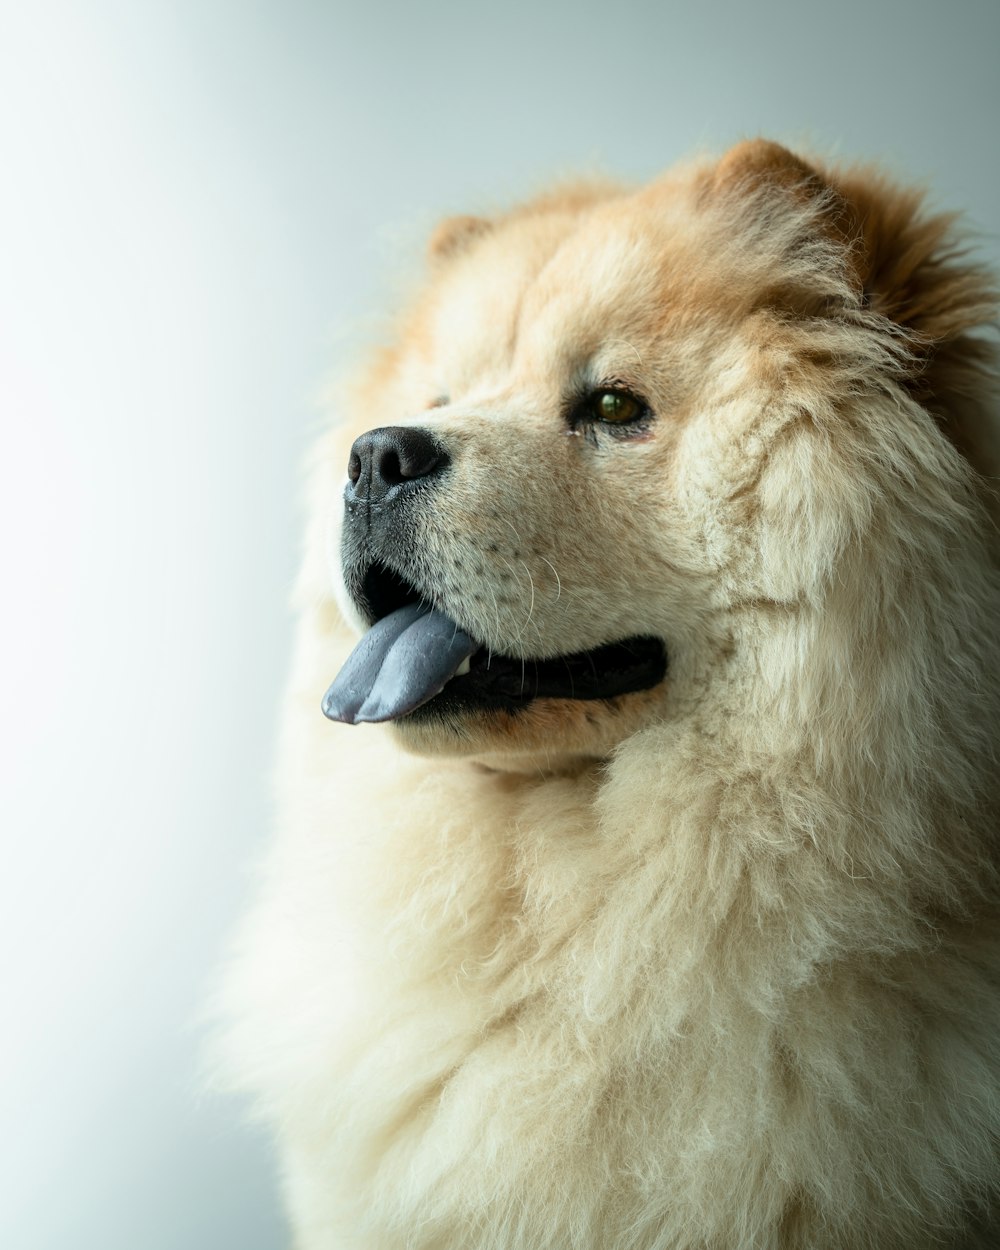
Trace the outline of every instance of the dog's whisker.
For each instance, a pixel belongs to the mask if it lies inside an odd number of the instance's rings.
[[[561,597],[561,592],[562,588],[561,583],[561,579],[557,570],[553,563],[545,557],[541,557],[544,563],[546,563],[552,571],[557,585],[556,598],[557,603]]]
[[[523,629],[527,628],[528,624],[532,622],[535,600],[535,589],[532,575],[529,567],[522,559],[520,562],[524,568],[528,578],[530,593],[530,600],[527,617]],[[536,626],[536,634],[539,632]]]
[[[513,532],[516,542],[520,546],[521,544],[521,538],[517,529],[507,517],[503,518],[505,522]]]

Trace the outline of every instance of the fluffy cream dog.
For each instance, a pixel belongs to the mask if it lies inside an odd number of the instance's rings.
[[[982,1226],[997,1177],[1000,1134],[1000,945],[997,847],[1000,599],[989,477],[996,472],[989,347],[976,329],[993,315],[989,281],[954,248],[949,223],[868,171],[823,171],[759,140],[633,191],[573,186],[493,220],[450,220],[433,237],[426,286],[343,404],[344,421],[319,444],[280,769],[281,827],[229,981],[228,1067],[279,1133],[289,1208],[299,1250],[852,1250],[1000,1244]]]

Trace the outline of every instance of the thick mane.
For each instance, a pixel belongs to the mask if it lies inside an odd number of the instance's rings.
[[[996,496],[971,443],[996,456],[992,344],[977,336],[997,311],[989,273],[969,262],[954,243],[951,218],[921,216],[919,198],[866,171],[849,171],[823,183],[803,182],[797,159],[776,208],[773,145],[739,164],[740,192],[725,207],[767,219],[771,267],[786,283],[824,294],[821,314],[790,319],[768,306],[749,321],[742,373],[731,385],[749,389],[764,415],[738,445],[739,474],[725,502],[732,532],[745,535],[726,573],[736,587],[734,627],[743,668],[734,679],[728,723],[748,728],[742,760],[796,762],[798,777],[840,796],[827,830],[808,834],[830,856],[862,875],[886,871],[885,886],[934,913],[996,904],[997,727],[1000,723],[1000,588],[997,531],[988,514]],[[856,223],[845,251],[809,230],[834,204],[840,222]],[[764,154],[766,179],[750,176]]]
[[[389,424],[407,403],[430,403],[455,451],[455,479],[473,543],[462,581],[512,571],[497,534],[528,530],[524,434],[556,463],[569,447],[577,475],[553,491],[541,466],[542,497],[559,496],[533,530],[546,566],[569,573],[546,528],[570,494],[631,484],[566,525],[578,586],[602,559],[600,585],[577,612],[599,612],[608,595],[675,608],[666,682],[620,701],[639,709],[610,749],[549,759],[547,742],[589,715],[570,699],[541,699],[542,747],[511,759],[404,755],[382,729],[325,725],[318,699],[354,639],[330,597],[330,506],[339,506],[349,437],[327,434],[314,461],[311,520],[280,766],[282,828],[228,983],[228,1071],[286,1137],[287,1195],[303,1250],[873,1250],[927,1250],[963,1230],[969,1209],[988,1205],[1000,1167],[1000,856],[999,852],[1000,576],[991,475],[1000,459],[989,326],[996,307],[991,278],[956,247],[951,219],[922,214],[920,198],[865,170],[826,171],[759,140],[630,195],[598,186],[554,193],[499,219],[451,218],[431,240],[431,294],[402,320],[403,341],[379,351],[353,398],[368,424]],[[588,447],[560,419],[544,352],[534,417],[498,446],[505,408],[488,390],[440,416],[423,363],[442,284],[460,273],[466,298],[490,275],[519,311],[522,291],[505,286],[521,252],[543,258],[561,246],[553,219],[648,245],[639,281],[621,287],[647,317],[661,249],[671,284],[640,358],[654,386],[664,374],[680,398],[649,437]],[[573,605],[571,576],[537,601],[525,542],[506,587],[531,584],[525,619]],[[622,573],[596,542],[636,532],[650,558]],[[572,311],[581,285],[573,274],[555,293]],[[493,347],[499,306],[491,295],[482,338]],[[461,478],[461,453],[478,447],[478,472]],[[468,304],[446,326],[464,333]],[[607,272],[635,253],[619,246]],[[559,325],[539,341],[561,348]],[[447,499],[425,516],[440,526]]]

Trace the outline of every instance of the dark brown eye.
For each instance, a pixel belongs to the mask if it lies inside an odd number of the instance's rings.
[[[584,393],[566,413],[566,420],[572,432],[582,434],[595,446],[600,434],[626,439],[644,436],[654,416],[646,401],[640,396],[622,387],[610,385]]]
[[[612,390],[596,391],[591,395],[589,404],[591,413],[597,420],[606,422],[610,425],[627,425],[631,421],[636,421],[647,413],[645,404],[627,391]]]
[[[621,424],[636,420],[644,411],[642,404],[633,396],[627,392],[615,390],[596,391],[591,398],[594,414],[599,420],[614,424]]]

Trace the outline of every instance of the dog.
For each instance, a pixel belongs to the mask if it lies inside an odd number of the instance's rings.
[[[996,310],[990,276],[961,250],[951,222],[871,168],[827,168],[766,140],[747,140],[719,158],[693,160],[640,189],[568,184],[494,218],[449,218],[431,236],[423,286],[348,389],[311,462],[306,553],[296,598],[300,622],[279,750],[279,831],[227,976],[225,1066],[276,1133],[297,1250],[882,1250],[1000,1244],[991,1216],[1000,1148],[1000,970],[997,729],[1000,722],[1000,605],[995,480],[1000,452],[989,324]]]

